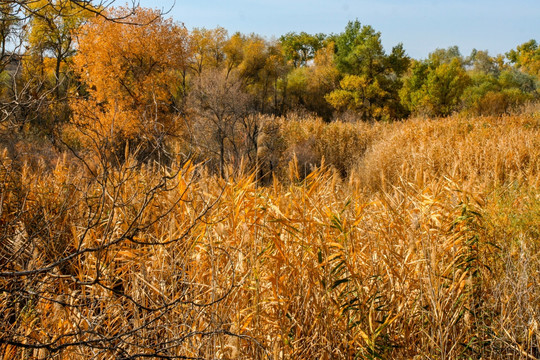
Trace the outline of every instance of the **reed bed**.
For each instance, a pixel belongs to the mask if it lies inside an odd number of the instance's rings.
[[[139,165],[130,156],[122,167],[109,167],[104,163],[74,165],[68,160],[59,161],[55,169],[15,169],[5,154],[2,158],[0,260],[0,357],[7,359],[133,359],[137,358],[236,359],[540,359],[540,195],[538,191],[540,168],[539,119],[533,115],[497,118],[449,119],[362,126],[373,132],[363,144],[347,178],[323,159],[310,174],[292,157],[285,178],[261,187],[253,173],[226,180],[209,175],[203,167],[187,163],[168,166]],[[355,130],[354,124],[335,124],[326,129],[335,147],[342,137]],[[289,137],[299,139],[307,126],[322,129],[323,125],[298,122]],[[325,136],[314,136],[315,143]]]

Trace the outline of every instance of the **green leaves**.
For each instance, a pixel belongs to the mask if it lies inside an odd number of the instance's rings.
[[[398,45],[393,48],[391,55],[386,55],[382,45],[380,32],[376,32],[371,26],[361,26],[360,21],[348,22],[345,31],[336,37],[336,67],[344,76],[340,84],[341,89],[334,90],[324,98],[338,111],[353,111],[359,114],[362,120],[373,120],[390,119],[396,117],[401,113],[398,92],[400,86],[399,77],[407,70],[410,60],[406,55],[402,45]]]
[[[506,55],[510,61],[516,65],[520,69],[522,69],[529,73],[533,75],[540,76],[540,47],[536,40],[533,39],[520,45],[514,50],[509,51]]]
[[[323,47],[323,43],[326,37],[324,34],[319,34],[313,35],[303,32],[298,34],[294,32],[290,32],[280,37],[280,41],[283,53],[288,61],[292,62],[294,67],[306,66],[310,60],[313,60],[317,51]]]
[[[401,101],[412,113],[425,113],[432,116],[447,116],[459,109],[461,102],[461,96],[471,81],[459,59],[455,57],[449,62],[444,62],[440,60],[441,56],[434,56],[431,62],[418,62],[413,65],[411,76],[405,80],[403,88],[400,92]]]
[[[362,26],[361,26],[357,19],[355,22],[349,22],[344,32],[336,38],[336,61],[338,69],[343,73],[348,74],[367,74],[370,78],[383,71],[385,54],[382,46],[380,32],[376,32],[371,26]]]

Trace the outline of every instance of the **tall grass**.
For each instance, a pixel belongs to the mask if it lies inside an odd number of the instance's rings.
[[[0,356],[6,358],[100,359],[177,357],[209,359],[448,359],[471,358],[500,359],[535,359],[540,357],[540,228],[540,139],[539,117],[523,115],[498,118],[454,118],[379,125],[326,124],[313,120],[280,120],[286,148],[298,147],[295,159],[267,186],[260,186],[251,174],[226,181],[209,175],[190,163],[166,168],[127,161],[120,169],[97,165],[87,171],[61,160],[53,171],[25,168],[16,172],[6,157],[2,158],[2,187],[0,285],[1,340]],[[315,152],[315,171],[308,172],[299,161],[300,144]],[[43,269],[67,256],[71,258],[48,271],[32,273],[32,269]],[[14,343],[50,346],[22,348]]]
[[[358,164],[357,171],[362,183],[375,188],[390,186],[403,176],[408,180],[446,176],[461,182],[481,187],[499,185],[515,179],[530,181],[532,185],[538,186],[538,172],[540,168],[540,138],[537,133],[540,126],[540,116],[531,115],[527,116],[517,116],[470,118],[455,117],[437,120],[424,120],[418,119],[404,123],[394,124],[385,135],[384,140],[374,143]]]

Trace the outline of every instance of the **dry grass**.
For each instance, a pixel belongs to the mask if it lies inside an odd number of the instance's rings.
[[[431,120],[418,119],[394,125],[385,133],[384,140],[373,144],[366,155],[358,164],[357,171],[360,182],[372,188],[387,188],[401,178],[411,181],[419,181],[446,176],[457,180],[461,183],[473,185],[480,188],[504,184],[515,179],[527,181],[532,185],[538,186],[538,173],[540,169],[540,115],[530,115],[476,118],[470,119],[459,117]]]
[[[0,271],[1,357],[11,358],[102,359],[175,356],[206,359],[448,359],[471,358],[496,359],[540,359],[540,193],[540,127],[538,117],[525,115],[497,118],[428,120],[384,125],[325,124],[300,120],[286,125],[289,139],[313,138],[317,152],[334,159],[342,151],[360,154],[344,166],[356,169],[346,182],[333,168],[322,168],[307,175],[299,164],[291,162],[287,181],[277,181],[260,188],[251,175],[225,182],[189,164],[168,168],[153,166],[140,167],[129,161],[120,169],[95,167],[93,176],[63,161],[51,172],[25,169],[14,175],[6,158],[2,160],[1,254]],[[14,277],[5,273],[42,269],[67,255],[72,257],[51,270]],[[41,349],[22,349],[9,344],[6,339],[25,344],[51,344]]]
[[[314,168],[318,168],[323,163],[336,169],[343,178],[347,178],[352,174],[357,162],[361,159],[372,144],[380,140],[388,126],[387,124],[350,123],[337,121],[330,123],[326,123],[320,118],[309,116],[301,117],[291,113],[288,117],[276,118],[265,118],[266,128],[279,129],[270,136],[264,134],[260,138],[261,147],[265,149],[261,161],[264,163],[268,157],[278,159],[279,166],[274,167],[275,175],[283,181],[287,182],[289,171],[288,166],[289,162],[296,158],[299,173],[302,178],[306,177]],[[269,140],[280,145],[265,146]]]

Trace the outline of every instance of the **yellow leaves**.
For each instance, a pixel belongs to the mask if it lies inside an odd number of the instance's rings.
[[[138,7],[135,14],[127,19],[134,24],[128,24],[108,21],[101,17],[97,17],[88,22],[78,33],[77,39],[79,51],[73,60],[75,71],[88,86],[89,98],[73,101],[71,105],[74,112],[75,122],[91,128],[103,137],[111,139],[131,139],[140,142],[144,140],[148,141],[162,133],[175,133],[177,125],[171,109],[177,86],[181,80],[176,73],[186,68],[191,49],[187,39],[187,30],[182,26],[162,17],[158,11]],[[116,18],[124,16],[129,10],[124,8],[110,9],[108,15]]]
[[[32,17],[31,25],[31,30],[28,39],[33,51],[39,52],[47,49],[53,53],[55,58],[59,57],[64,58],[71,54],[72,50],[72,33],[87,19],[94,15],[89,10],[83,10],[71,0],[40,0],[28,2],[28,7],[38,15]]]
[[[370,79],[366,76],[352,75],[347,75],[340,81],[340,89],[336,89],[325,96],[325,98],[333,107],[339,111],[350,110],[359,111],[374,118],[380,118],[388,112],[388,109],[378,104],[380,99],[389,94],[379,84],[378,79]]]
[[[325,98],[332,106],[338,110],[343,110],[348,109],[354,106],[354,95],[347,91],[342,89],[338,89],[333,91],[325,96]]]
[[[242,40],[242,62],[238,66],[241,75],[247,78],[256,79],[260,75],[259,73],[265,66],[268,56],[266,43],[263,39],[257,36],[253,36]]]
[[[223,51],[225,55],[227,64],[227,70],[229,71],[240,64],[243,59],[243,39],[240,33],[236,33],[231,36],[225,44],[224,43]]]
[[[80,51],[75,61],[79,72],[91,86],[96,86],[96,92],[104,98],[119,98],[126,95],[133,97],[143,96],[142,91],[151,90],[152,85],[157,86],[168,80],[170,70],[177,69],[185,64],[188,55],[186,47],[186,39],[187,31],[182,27],[160,17],[158,12],[151,10],[139,8],[131,21],[147,25],[129,25],[109,22],[101,18],[96,18],[83,28],[78,39]],[[112,16],[121,16],[122,9],[113,11]]]
[[[221,27],[216,27],[218,28],[208,30],[204,28],[201,29],[197,28],[193,29],[190,35],[190,43],[193,49],[194,55],[193,54],[195,71],[200,75],[204,68],[208,67],[217,68],[225,61],[224,49],[228,42],[228,34],[227,30]]]
[[[364,76],[350,75],[346,75],[340,83],[340,85],[343,90],[350,91],[358,91],[364,88],[369,84],[368,79]]]

